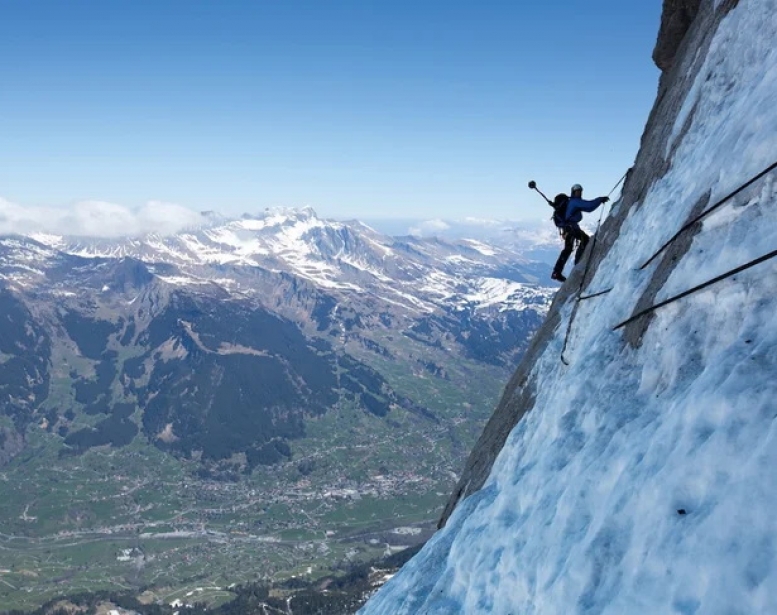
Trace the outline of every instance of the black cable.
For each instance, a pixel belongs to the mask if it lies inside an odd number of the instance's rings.
[[[777,249],[767,254],[736,268],[703,283],[641,311],[615,326],[612,330],[617,330],[645,315],[662,307],[696,292],[720,281],[777,256]]]
[[[600,216],[596,231],[593,238],[591,248],[587,256],[586,262],[586,266],[584,270],[580,285],[577,292],[577,297],[568,324],[560,357],[561,361],[566,365],[569,365],[568,361],[564,358],[564,353],[566,349],[573,322],[580,302],[580,296],[589,270],[592,257],[596,245],[596,241],[604,211],[603,207]]]
[[[610,197],[615,190],[626,177],[628,174],[632,169],[633,168],[629,168],[618,181],[612,189],[608,194],[607,196]]]
[[[612,291],[613,289],[614,288],[611,288],[595,293],[584,296],[581,296],[578,300],[578,301],[582,301],[594,298],[608,293]]]
[[[775,162],[735,190],[717,202],[711,207],[686,224],[665,243],[644,263],[638,268],[641,270],[647,266],[685,231],[732,198],[761,178],[773,170],[777,168],[777,162]]]

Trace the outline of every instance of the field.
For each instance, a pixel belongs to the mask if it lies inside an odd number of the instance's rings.
[[[166,455],[139,436],[126,448],[99,447],[78,456],[61,456],[62,439],[35,426],[28,429],[28,449],[0,471],[0,604],[5,609],[34,607],[53,597],[103,589],[144,591],[147,600],[199,600],[215,605],[230,600],[229,585],[263,580],[278,581],[296,576],[311,580],[390,553],[428,538],[454,483],[456,471],[486,416],[489,400],[475,413],[456,391],[436,390],[430,408],[446,420],[418,430],[418,417],[396,408],[388,421],[379,422],[354,405],[340,404],[328,414],[308,420],[306,438],[294,442],[291,462],[259,468],[234,480],[202,479],[198,462]],[[408,375],[397,371],[387,375],[398,384]]]

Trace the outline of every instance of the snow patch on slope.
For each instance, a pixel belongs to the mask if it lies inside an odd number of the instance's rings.
[[[461,241],[468,245],[482,254],[486,256],[492,256],[496,255],[496,251],[491,247],[479,241],[472,239],[465,239]]]
[[[464,301],[476,305],[478,310],[497,306],[500,311],[515,309],[519,306],[525,308],[527,304],[536,301],[541,295],[536,288],[523,284],[503,279],[486,277],[476,281],[474,285],[477,290],[463,296]]]

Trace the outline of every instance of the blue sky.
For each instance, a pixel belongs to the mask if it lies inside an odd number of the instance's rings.
[[[550,195],[582,182],[589,197],[607,192],[633,161],[657,86],[658,73],[650,58],[659,23],[661,1],[565,0],[543,2],[386,0],[382,1],[79,1],[9,0],[0,6],[0,198],[27,207],[67,207],[81,201],[105,201],[135,208],[156,200],[233,214],[276,206],[312,206],[324,217],[546,218],[546,206],[525,187],[532,178]]]

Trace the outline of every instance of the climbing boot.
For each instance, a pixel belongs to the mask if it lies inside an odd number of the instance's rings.
[[[559,281],[562,282],[566,281],[566,277],[561,273],[557,271],[553,271],[551,275],[551,279]]]

